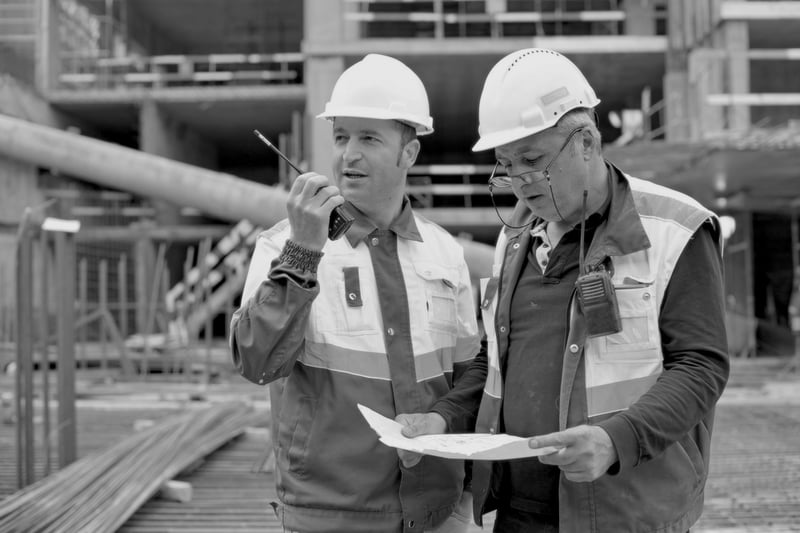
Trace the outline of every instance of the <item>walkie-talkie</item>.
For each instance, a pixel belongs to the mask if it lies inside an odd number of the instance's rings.
[[[579,276],[575,284],[579,301],[585,320],[587,332],[587,336],[592,337],[608,335],[620,332],[622,328],[616,294],[608,272],[604,269],[599,271],[592,272]]]
[[[328,229],[328,236],[330,240],[335,240],[343,236],[353,223],[354,217],[341,206],[337,206],[333,210],[330,217]],[[255,135],[269,147],[299,174],[303,173],[297,166],[264,136],[256,129],[254,131]]]

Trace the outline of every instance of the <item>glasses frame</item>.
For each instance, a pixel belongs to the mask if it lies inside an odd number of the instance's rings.
[[[488,183],[490,187],[490,192],[492,187],[502,189],[512,187],[513,179],[520,179],[529,184],[533,184],[550,179],[550,168],[569,144],[576,133],[586,128],[588,126],[579,126],[570,132],[559,150],[551,159],[543,170],[531,170],[515,175],[496,176],[496,171],[501,164],[497,160],[489,178]],[[538,174],[541,176],[528,177]]]
[[[506,189],[512,186],[513,178],[519,178],[529,184],[533,184],[546,179],[552,195],[552,186],[550,180],[550,175],[549,168],[562,153],[576,133],[586,128],[588,126],[581,126],[572,130],[559,150],[542,171],[534,170],[510,176],[495,176],[496,171],[501,162],[497,160],[488,181],[489,192],[493,207],[500,221],[507,227],[513,229],[521,229],[527,227],[528,224],[517,226],[508,224],[502,217],[495,202],[493,192],[493,188]],[[531,174],[538,173],[541,172],[542,176],[536,179],[530,180],[524,176]],[[558,206],[554,203],[555,207],[558,213]]]

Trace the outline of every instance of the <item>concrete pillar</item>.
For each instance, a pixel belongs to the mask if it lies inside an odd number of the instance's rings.
[[[306,58],[305,68],[305,85],[307,89],[306,111],[304,119],[305,129],[304,141],[305,145],[304,153],[310,169],[323,173],[329,173],[331,169],[331,130],[329,122],[314,117],[323,110],[338,77],[345,69],[345,59],[340,56],[327,56],[317,55]],[[346,9],[353,9],[353,3],[349,4],[343,0],[306,0],[304,6],[304,25],[305,45],[314,50],[324,50],[326,45],[337,45],[341,43],[355,40],[359,37],[356,23],[345,21]]]
[[[656,34],[656,27],[654,0],[629,0],[623,3],[626,17],[625,22],[625,35],[644,35],[651,36]]]
[[[57,88],[58,73],[61,71],[59,53],[60,48],[58,20],[58,3],[54,0],[39,0],[40,10],[38,23],[35,56],[36,56],[36,70],[35,75],[37,89],[46,96],[52,90]]]
[[[358,23],[346,20],[345,14],[348,9],[354,9],[354,3],[343,0],[304,0],[304,38],[306,42],[317,44],[324,43],[339,43],[357,40],[360,36]]]
[[[668,48],[666,52],[666,72],[664,77],[663,86],[665,109],[664,121],[665,131],[665,137],[667,141],[686,141],[689,135],[688,112],[688,78],[686,45],[682,26],[684,6],[683,0],[669,0],[668,7],[667,34]]]
[[[699,49],[689,53],[689,107],[690,138],[694,140],[717,136],[725,129],[724,110],[718,106],[707,105],[707,95],[723,92],[723,81],[721,56],[712,49]]]
[[[142,106],[140,112],[140,148],[143,152],[206,168],[215,169],[217,165],[217,150],[215,146],[192,131],[184,124],[172,118],[153,101],[146,101]],[[198,217],[190,217],[181,213],[181,206],[152,196],[150,200],[156,212],[155,219],[159,225],[164,226],[198,223],[203,220]],[[170,284],[181,278],[186,253],[182,247],[170,246],[166,254],[166,263],[169,273]],[[146,276],[144,282],[149,289],[149,284],[156,281]]]
[[[668,70],[664,78],[665,124],[665,140],[672,142],[682,142],[690,140],[690,133],[688,109],[689,104],[688,93],[688,73],[684,70]]]
[[[330,174],[332,166],[332,136],[331,123],[326,120],[315,118],[324,108],[329,98],[336,81],[345,68],[344,57],[316,57],[307,59],[306,65],[307,109],[308,127],[307,148],[308,159],[311,169],[324,174]]]
[[[723,28],[723,38],[725,42],[725,47],[729,53],[727,60],[727,92],[734,94],[746,94],[750,92],[750,67],[749,60],[746,54],[749,48],[749,35],[746,21],[725,21]],[[736,104],[727,107],[727,121],[729,130],[741,131],[747,129],[751,126],[750,107],[744,104]]]
[[[143,152],[202,167],[212,169],[217,168],[217,151],[215,146],[189,129],[182,123],[171,118],[156,104],[152,101],[147,101],[141,106],[140,117],[140,150]],[[180,206],[154,198],[153,202],[157,210],[157,221],[164,225],[178,224],[184,221],[179,212]]]

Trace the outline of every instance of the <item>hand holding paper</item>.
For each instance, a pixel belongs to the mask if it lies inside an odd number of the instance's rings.
[[[559,447],[549,446],[533,449],[528,446],[529,439],[505,434],[439,434],[423,435],[413,438],[403,437],[401,424],[383,416],[359,403],[358,408],[371,427],[378,435],[380,441],[390,447],[446,458],[480,460],[504,460],[545,455],[558,451]]]
[[[447,432],[447,424],[444,418],[440,414],[433,412],[426,413],[403,413],[396,416],[394,420],[402,425],[401,432],[406,438],[412,438],[423,435],[436,434],[442,434]],[[422,454],[397,448],[397,453],[404,467],[410,468],[416,465],[423,458]]]

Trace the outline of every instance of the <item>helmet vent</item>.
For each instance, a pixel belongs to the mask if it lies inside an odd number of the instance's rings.
[[[531,55],[540,54],[547,54],[557,56],[562,55],[557,52],[551,50],[545,49],[529,49],[524,52],[514,59],[508,67],[507,72],[511,71],[513,67],[522,60],[522,59]]]

